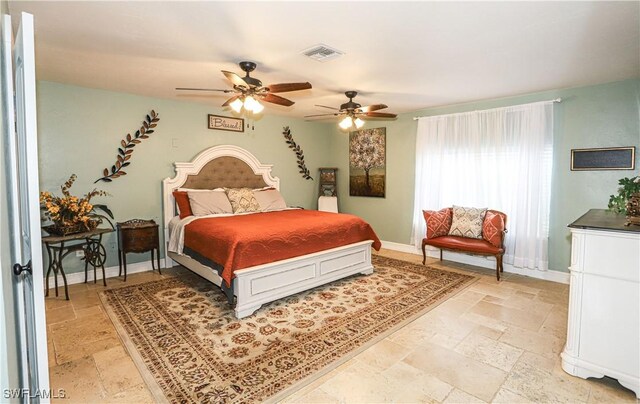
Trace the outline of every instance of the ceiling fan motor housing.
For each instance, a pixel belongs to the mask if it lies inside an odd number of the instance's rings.
[[[340,109],[341,111],[346,110],[354,110],[361,107],[361,104],[354,102],[353,103],[353,98],[355,98],[358,93],[355,91],[346,91],[345,94],[349,99],[348,103],[341,104]]]

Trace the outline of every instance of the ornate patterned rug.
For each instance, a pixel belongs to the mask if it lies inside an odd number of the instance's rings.
[[[371,276],[359,275],[347,278],[265,305],[253,315],[241,320],[236,319],[219,289],[188,271],[177,277],[105,291],[100,296],[124,343],[157,400],[173,402],[257,402],[280,399],[314,380],[460,291],[477,279],[475,276],[436,269],[398,260],[373,255],[375,270]]]

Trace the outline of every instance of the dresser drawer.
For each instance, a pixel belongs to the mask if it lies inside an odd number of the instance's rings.
[[[126,252],[144,252],[158,247],[159,242],[158,231],[158,226],[134,228],[124,228],[120,229],[120,248]]]

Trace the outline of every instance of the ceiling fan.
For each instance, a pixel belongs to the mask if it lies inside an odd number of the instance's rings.
[[[338,112],[326,114],[307,115],[305,118],[318,118],[323,119],[332,116],[344,116],[339,125],[344,131],[354,126],[358,129],[362,127],[365,119],[372,118],[395,119],[398,115],[390,113],[374,112],[376,111],[387,108],[387,105],[381,104],[376,104],[364,107],[360,104],[353,101],[357,94],[357,91],[346,91],[345,94],[350,100],[337,108],[321,105],[315,105],[317,106],[334,110]]]
[[[234,111],[239,113],[243,108],[253,113],[260,113],[264,108],[259,100],[284,106],[291,106],[295,102],[280,96],[274,94],[309,89],[313,88],[309,82],[297,83],[285,83],[263,86],[261,81],[254,77],[250,77],[250,73],[257,67],[256,63],[247,61],[243,61],[239,63],[240,68],[246,73],[245,77],[241,77],[235,73],[222,70],[223,75],[233,84],[233,89],[180,88],[176,88],[176,90],[185,91],[210,91],[236,94],[222,104],[223,107],[230,106]]]

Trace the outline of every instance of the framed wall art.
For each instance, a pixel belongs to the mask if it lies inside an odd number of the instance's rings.
[[[349,137],[349,190],[350,196],[385,197],[386,185],[386,127],[379,128],[367,129],[350,132]]]
[[[208,114],[208,128],[210,129],[230,131],[237,132],[244,132],[244,119],[242,118],[227,117],[223,116]]]
[[[597,148],[581,149],[571,149],[571,171],[601,170],[635,170],[635,146],[628,147]]]

